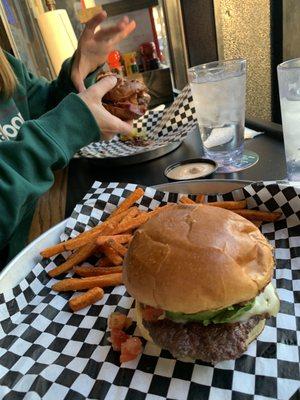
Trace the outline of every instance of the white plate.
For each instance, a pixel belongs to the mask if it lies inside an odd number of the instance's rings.
[[[64,220],[44,233],[32,242],[25,248],[12,260],[10,262],[0,274],[0,293],[19,284],[39,261],[41,258],[39,254],[44,248],[54,245],[60,241],[60,236],[66,225],[67,220]],[[182,193],[195,194],[204,193],[208,194],[225,193],[245,186],[253,182],[250,181],[228,180],[211,180],[198,180],[167,183],[154,186],[155,189],[166,191]]]

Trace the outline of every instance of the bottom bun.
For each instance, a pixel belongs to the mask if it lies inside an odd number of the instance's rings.
[[[136,301],[136,305],[135,310],[137,325],[139,329],[141,335],[148,341],[153,343],[153,341],[148,330],[147,330],[143,324],[142,317],[142,311],[140,303]]]
[[[264,329],[266,320],[265,319],[261,319],[258,324],[250,331],[248,337],[246,341],[246,344],[247,346],[259,336],[263,330]]]
[[[262,319],[258,316],[244,322],[232,324],[212,324],[205,327],[200,323],[179,324],[167,319],[158,320],[157,322],[149,322],[143,321],[142,314],[142,309],[140,303],[136,301],[136,321],[141,335],[148,341],[154,343],[162,348],[170,351],[175,358],[188,361],[197,359],[214,364],[226,360],[240,358],[247,349],[248,345],[258,337],[265,327],[265,319]]]

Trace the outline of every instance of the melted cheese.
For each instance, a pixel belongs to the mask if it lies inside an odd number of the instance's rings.
[[[271,282],[265,288],[263,292],[255,298],[254,306],[248,311],[243,314],[237,321],[245,321],[255,315],[267,314],[271,316],[275,316],[279,312],[280,304],[279,299]]]

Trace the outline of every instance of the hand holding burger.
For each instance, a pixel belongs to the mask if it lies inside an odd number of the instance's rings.
[[[143,82],[135,79],[131,80],[109,72],[108,73],[100,74],[97,80],[100,80],[108,76],[115,76],[117,79],[117,83],[102,99],[103,106],[113,115],[125,121],[136,119],[144,115],[148,108],[151,99]]]
[[[131,133],[132,129],[131,124],[116,117],[110,114],[104,106],[103,102],[103,98],[107,92],[111,90],[115,86],[117,79],[113,76],[107,76],[87,89],[77,95],[81,98],[81,99],[87,106],[93,115],[95,120],[98,125],[101,132],[101,135],[104,140],[110,140],[117,134],[123,133],[121,134],[127,135]]]

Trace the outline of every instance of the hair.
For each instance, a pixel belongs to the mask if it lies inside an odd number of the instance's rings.
[[[17,80],[13,70],[4,53],[1,47],[0,48],[0,93],[4,95],[6,98],[12,96],[16,86]]]

